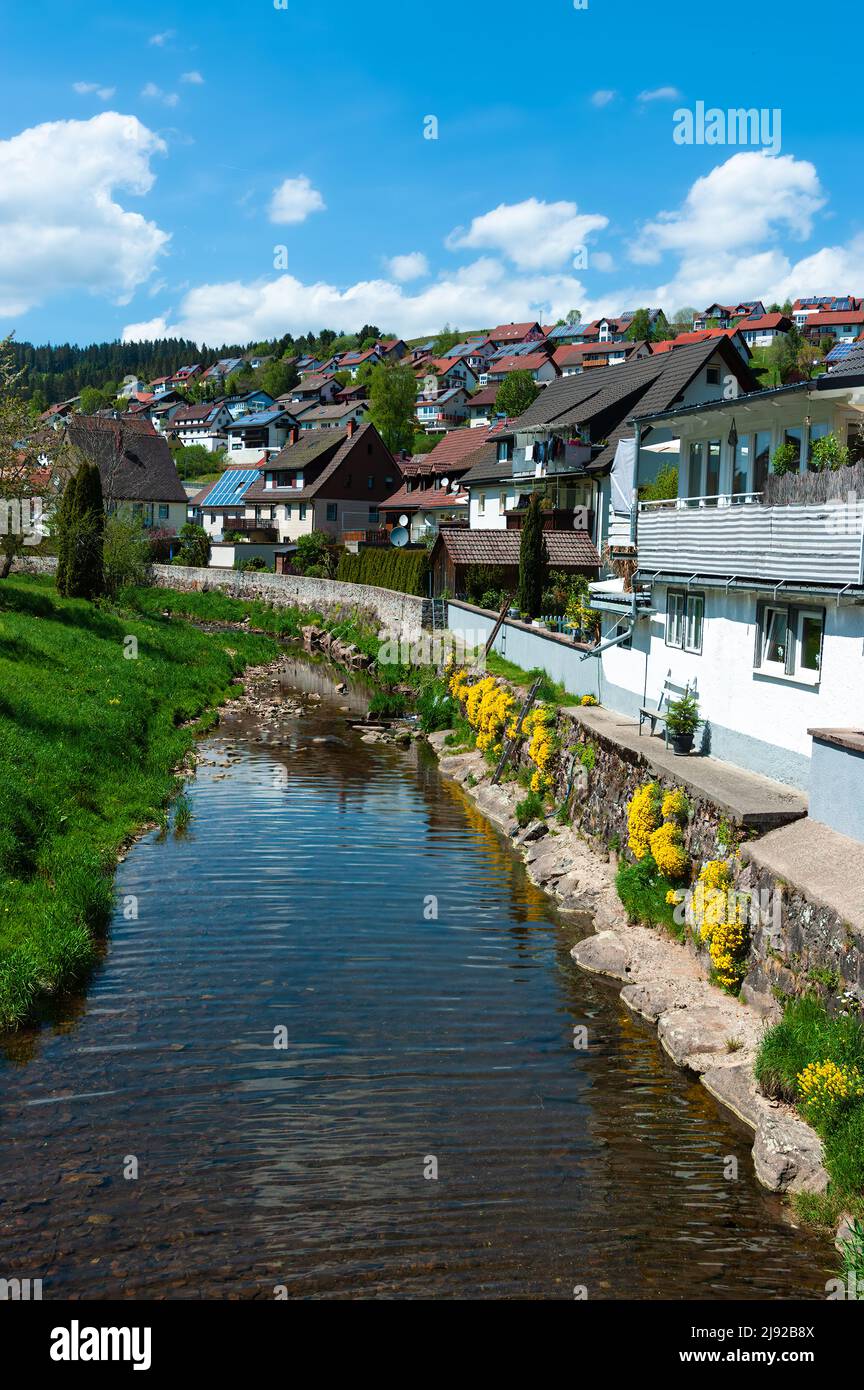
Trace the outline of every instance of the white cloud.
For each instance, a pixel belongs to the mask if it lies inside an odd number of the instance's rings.
[[[108,100],[115,95],[116,88],[112,87],[101,86],[97,83],[92,83],[80,81],[72,84],[74,91],[80,95],[87,95],[94,94],[98,95],[101,100]]]
[[[165,143],[133,116],[104,112],[87,121],[68,120],[41,124],[0,142],[0,244],[4,245],[0,268],[0,314],[16,316],[56,295],[90,290],[125,304],[151,273],[170,237],[153,222],[120,206],[113,197],[117,188],[139,196],[148,192],[155,179],[149,164],[153,154],[165,152]]]
[[[385,262],[386,267],[392,277],[399,282],[406,282],[427,276],[429,272],[429,264],[426,256],[420,252],[412,252],[392,257]]]
[[[639,94],[638,100],[643,103],[649,103],[657,101],[670,101],[680,99],[681,95],[680,91],[674,86],[662,86],[655,89],[645,90]]]
[[[269,209],[269,217],[271,222],[283,224],[293,224],[302,223],[311,214],[325,209],[326,205],[320,192],[313,188],[307,176],[301,175],[295,178],[287,178],[274,190]]]
[[[614,101],[617,96],[617,91],[610,89],[601,89],[594,92],[591,97],[591,103],[598,108],[602,108]]]
[[[163,91],[159,86],[152,82],[147,82],[141,91],[140,95],[144,98],[157,100],[168,107],[173,107],[177,105],[179,101],[179,97],[177,93],[171,93]]]
[[[194,85],[204,85],[204,79],[201,73],[196,70],[192,70],[181,75],[182,82]]]
[[[782,230],[801,240],[811,235],[814,215],[826,203],[814,164],[787,155],[773,156],[762,150],[738,153],[694,183],[680,209],[660,213],[655,221],[646,224],[631,248],[631,258],[638,263],[655,263],[664,252],[673,251],[687,257],[724,254],[743,248],[753,248],[765,241],[775,242]]]
[[[615,263],[613,257],[607,252],[598,251],[591,253],[590,260],[590,268],[607,274],[615,269]]]
[[[552,270],[561,268],[576,251],[584,246],[590,233],[608,226],[608,219],[604,216],[578,213],[577,204],[570,202],[545,203],[532,197],[518,204],[505,204],[473,220],[468,230],[457,228],[447,237],[446,244],[450,249],[465,248],[497,251],[503,254],[519,268],[525,270]]]
[[[174,36],[176,31],[172,29],[153,35],[148,41],[150,46],[164,47],[169,40]]]
[[[553,321],[587,300],[583,284],[569,275],[511,276],[495,258],[481,258],[467,266],[446,274],[413,295],[391,280],[362,281],[345,289],[323,282],[305,284],[286,273],[265,281],[217,283],[199,286],[185,295],[178,313],[126,326],[122,332],[125,342],[144,337],[184,335],[199,341],[218,343],[263,339],[285,332],[307,332],[310,324],[343,326],[374,322],[389,324],[405,338],[436,332],[446,321],[476,328],[504,321],[542,318],[543,322]]]

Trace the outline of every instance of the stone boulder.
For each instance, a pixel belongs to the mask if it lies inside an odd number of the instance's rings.
[[[829,1179],[822,1162],[822,1145],[818,1136],[802,1119],[790,1111],[778,1109],[763,1112],[760,1117],[753,1149],[754,1166],[757,1178],[768,1189],[778,1192],[804,1192],[825,1193]]]
[[[604,975],[621,980],[627,980],[630,967],[629,954],[623,941],[614,932],[606,931],[590,937],[578,943],[572,948],[571,956],[581,968],[591,973]]]

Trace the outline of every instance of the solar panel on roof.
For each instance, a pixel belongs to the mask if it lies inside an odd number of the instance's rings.
[[[236,470],[232,469],[223,474],[207,495],[202,505],[207,506],[222,506],[229,505],[241,499],[251,484],[259,478],[259,471],[255,469],[248,469]]]

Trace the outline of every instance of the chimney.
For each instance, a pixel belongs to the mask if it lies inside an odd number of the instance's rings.
[[[296,426],[291,428],[289,435],[289,444],[292,445],[296,444],[298,435],[298,431]]]
[[[355,420],[352,416],[348,421],[346,427],[347,433],[347,437],[350,438],[353,436],[355,429]]]

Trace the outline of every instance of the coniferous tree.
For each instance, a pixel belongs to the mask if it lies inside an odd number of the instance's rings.
[[[539,616],[544,590],[548,583],[549,561],[548,549],[543,529],[540,496],[536,492],[531,498],[521,531],[518,591],[518,606],[521,613],[530,617]]]

